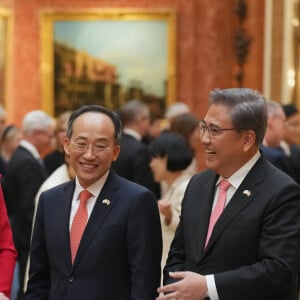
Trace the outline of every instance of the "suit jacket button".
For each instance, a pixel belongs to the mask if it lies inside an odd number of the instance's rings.
[[[73,276],[69,277],[69,281],[68,279],[69,283],[73,283],[74,281],[74,277]]]

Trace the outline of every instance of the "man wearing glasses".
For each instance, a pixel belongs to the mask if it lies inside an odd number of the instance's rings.
[[[171,246],[164,272],[164,286],[157,289],[162,295],[157,299],[196,300],[206,299],[217,300],[297,300],[298,275],[300,252],[300,187],[288,176],[269,163],[259,149],[264,137],[267,123],[267,113],[266,102],[263,96],[250,89],[237,88],[212,91],[209,109],[204,119],[199,125],[201,138],[205,150],[207,170],[193,177],[187,188],[182,204],[182,215]]]
[[[72,113],[68,122],[66,136],[64,140],[64,149],[76,174],[76,179],[60,185],[41,194],[37,210],[31,249],[28,288],[23,300],[115,300],[119,299],[146,300],[154,300],[157,294],[156,289],[160,282],[160,265],[162,246],[160,220],[155,196],[146,188],[118,176],[111,169],[112,161],[116,160],[120,151],[119,141],[121,133],[121,123],[117,114],[101,106],[91,105],[82,107]]]

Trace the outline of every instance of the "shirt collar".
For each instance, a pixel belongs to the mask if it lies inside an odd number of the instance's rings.
[[[228,178],[227,179],[230,183],[235,189],[239,189],[238,188],[244,179],[255,164],[257,162],[261,155],[259,151],[257,151],[257,153],[246,163],[231,176]],[[221,180],[226,178],[219,176],[219,177],[216,184],[217,186]]]
[[[37,149],[34,145],[29,142],[25,140],[21,140],[20,143],[20,145],[30,152],[36,159],[40,159],[40,155]]]
[[[123,131],[124,133],[134,137],[135,138],[140,141],[142,140],[142,138],[140,134],[134,130],[128,128],[124,128]]]
[[[87,188],[86,189],[96,198],[98,197],[106,181],[109,174],[109,171],[107,171],[101,178]],[[84,190],[84,189],[80,184],[76,175],[75,184],[76,182],[75,188],[74,195],[77,200],[79,199],[79,195],[82,190]]]

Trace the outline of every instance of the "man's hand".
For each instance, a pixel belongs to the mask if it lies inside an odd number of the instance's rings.
[[[4,294],[0,292],[0,300],[9,300],[9,298],[7,298]]]
[[[170,272],[170,277],[180,280],[176,282],[159,288],[158,289],[158,293],[167,293],[158,297],[157,300],[203,300],[207,295],[207,290],[208,292],[205,276],[192,272]]]

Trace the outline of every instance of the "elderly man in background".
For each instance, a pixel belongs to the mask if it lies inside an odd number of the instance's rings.
[[[290,176],[295,179],[296,175],[294,172],[290,158],[287,154],[282,147],[282,143],[285,135],[286,127],[286,117],[283,109],[280,103],[268,99],[267,104],[267,117],[268,115],[266,132],[264,138],[263,143],[260,147],[266,157],[271,163],[284,172]]]
[[[19,272],[19,284],[20,286],[17,299],[21,299],[23,292],[22,284],[24,280],[27,259],[29,251],[34,207],[35,196],[39,188],[47,177],[47,173],[42,163],[40,155],[48,149],[54,136],[54,121],[49,115],[42,111],[38,110],[34,110],[25,115],[22,122],[22,130],[23,136],[19,146],[14,152],[8,165],[7,177],[4,180],[4,190],[13,232],[13,236],[16,248],[19,254],[18,258]]]

